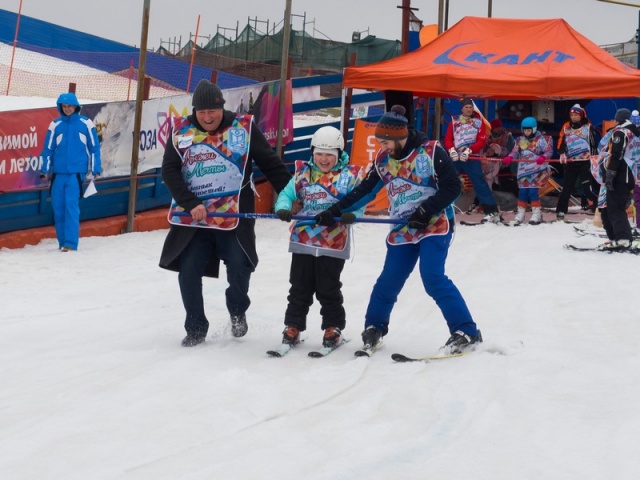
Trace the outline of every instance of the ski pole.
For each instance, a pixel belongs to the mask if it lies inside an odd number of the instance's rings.
[[[210,212],[206,215],[209,217],[236,218],[263,219],[261,218],[272,219],[280,219],[276,214],[262,213],[234,213]],[[406,220],[395,218],[380,218],[360,217],[356,217],[355,222],[358,223],[371,223],[394,224],[403,224],[407,222]],[[315,221],[315,216],[297,215],[292,215],[292,220]],[[173,212],[171,216],[182,216],[187,217],[192,216],[187,212]],[[341,222],[341,217],[333,217],[336,222]]]
[[[492,161],[497,162],[503,160],[503,157],[484,157],[475,155],[471,155],[468,160],[477,160]],[[530,160],[520,159],[513,159],[512,162],[515,163],[534,163],[537,161],[534,159]],[[590,159],[578,159],[580,160],[567,159],[566,163],[582,162],[586,161],[590,161]],[[549,159],[544,162],[549,163],[561,163],[559,159]]]

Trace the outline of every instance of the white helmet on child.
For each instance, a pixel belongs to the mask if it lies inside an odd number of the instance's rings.
[[[318,129],[314,134],[311,140],[311,147],[322,149],[338,149],[341,153],[344,149],[344,138],[341,132],[333,126],[325,126]]]

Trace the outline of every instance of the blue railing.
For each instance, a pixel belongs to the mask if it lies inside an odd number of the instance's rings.
[[[53,225],[53,218],[49,190],[44,188],[23,191],[0,193],[0,233],[37,227]],[[88,220],[126,214],[128,209],[129,187],[129,177],[108,177],[97,182],[99,194],[81,200],[81,220]],[[160,168],[138,176],[138,187],[136,211],[143,211],[169,205],[171,197],[160,176]],[[284,160],[290,167],[297,160],[310,158],[310,140],[318,125],[294,128],[294,141],[285,146]],[[333,97],[324,99],[294,104],[293,108],[294,114],[314,113],[323,109],[341,107],[341,97]],[[293,79],[292,83],[294,88],[320,85],[341,84],[342,75],[315,76]],[[366,93],[353,96],[352,106],[375,102],[384,103],[382,93]],[[350,119],[346,150],[350,152],[355,120]],[[371,108],[374,114],[365,118],[375,121],[384,111],[379,108]],[[340,128],[340,121],[325,123]],[[259,181],[263,175],[256,169],[255,178]]]

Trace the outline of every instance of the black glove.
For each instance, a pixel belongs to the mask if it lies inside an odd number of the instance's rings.
[[[334,205],[328,209],[321,212],[315,216],[315,222],[320,225],[328,227],[335,225],[334,217],[341,217],[340,209],[335,205]]]
[[[292,212],[289,210],[283,209],[279,209],[276,213],[279,219],[285,222],[290,222],[292,219]]]
[[[417,208],[408,219],[408,227],[416,229],[423,229],[427,227],[432,216],[422,205]]]
[[[356,217],[354,213],[350,212],[346,212],[341,215],[341,223],[347,225],[349,225],[355,223],[356,219]]]
[[[617,172],[615,170],[611,170],[607,169],[606,171],[605,184],[606,188],[610,191],[614,191],[613,182]]]

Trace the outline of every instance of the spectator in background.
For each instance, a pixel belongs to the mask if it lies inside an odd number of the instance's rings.
[[[501,172],[502,162],[498,160],[507,156],[514,146],[514,139],[511,133],[504,128],[500,119],[495,119],[490,122],[491,126],[491,130],[490,135],[487,140],[487,144],[480,154],[493,160],[481,160],[484,178],[491,190],[494,183],[498,186],[501,182],[508,184],[510,180],[516,188],[507,190],[513,192],[517,197],[517,188],[514,181],[505,177],[512,177],[510,167],[507,167]],[[473,203],[466,213],[473,213],[479,205],[479,200],[477,194]],[[502,180],[498,177],[502,174],[505,178]]]
[[[82,184],[89,171],[96,179],[101,173],[100,143],[95,126],[88,117],[80,115],[81,107],[75,93],[65,93],[58,96],[57,107],[61,116],[51,122],[47,131],[42,152],[43,164],[40,177],[44,179],[51,178],[51,199],[54,216],[55,229],[60,251],[67,252],[78,248],[80,229],[80,207],[79,202],[82,195]]]
[[[444,145],[454,163],[457,174],[466,173],[470,180],[485,214],[482,222],[488,222],[497,223],[501,220],[493,193],[484,179],[481,162],[477,160],[468,161],[471,154],[479,155],[484,148],[487,142],[485,127],[482,120],[475,115],[473,100],[466,98],[461,101],[461,115],[452,117],[445,136]]]
[[[532,214],[529,224],[536,225],[542,222],[541,205],[539,194],[539,188],[545,186],[549,173],[548,160],[552,157],[553,147],[550,138],[537,131],[537,120],[533,117],[526,117],[521,123],[522,135],[516,138],[514,147],[511,153],[503,159],[504,165],[509,165],[515,159],[520,159],[517,176],[518,180],[519,192],[515,225],[521,224],[524,220],[527,205],[531,204]]]
[[[640,206],[640,185],[637,181],[634,186],[633,195],[634,208],[634,212],[636,228],[636,234],[640,233],[640,214],[639,210]],[[633,110],[630,119],[635,126],[640,128],[640,112],[637,110]]]
[[[603,225],[610,241],[597,247],[601,250],[608,251],[626,250],[631,246],[632,234],[626,211],[627,205],[638,174],[637,167],[634,160],[640,152],[640,143],[638,139],[640,135],[640,129],[630,121],[631,113],[628,109],[622,108],[617,111],[615,117],[616,125],[611,131],[607,146],[607,152],[602,165],[604,171],[602,177],[606,191],[606,207],[601,209]]]
[[[251,301],[248,295],[250,278],[258,263],[254,226],[256,221],[251,218],[225,218],[209,216],[209,213],[241,214],[254,212],[254,194],[252,188],[253,163],[259,168],[278,193],[285,187],[292,176],[284,163],[272,149],[250,115],[239,115],[224,109],[225,100],[219,87],[206,80],[201,80],[195,89],[192,100],[193,112],[187,117],[174,117],[163,158],[162,177],[173,198],[170,216],[171,225],[164,244],[159,264],[161,268],[179,272],[178,277],[181,295],[186,314],[184,326],[187,334],[182,341],[183,347],[192,347],[205,341],[209,326],[204,307],[202,277],[218,277],[220,260],[225,262],[228,286],[225,292],[225,303],[230,316],[232,336],[243,337],[248,329],[246,313]],[[188,213],[186,217],[172,215],[173,211]]]
[[[592,200],[594,210],[597,204],[597,198],[591,191],[590,156],[597,153],[597,135],[594,127],[589,120],[585,111],[578,103],[570,108],[569,119],[560,129],[557,147],[560,158],[560,163],[564,165],[563,187],[559,197],[556,209],[557,220],[563,221],[568,210],[569,200],[577,178],[579,178],[583,194],[587,199]]]

